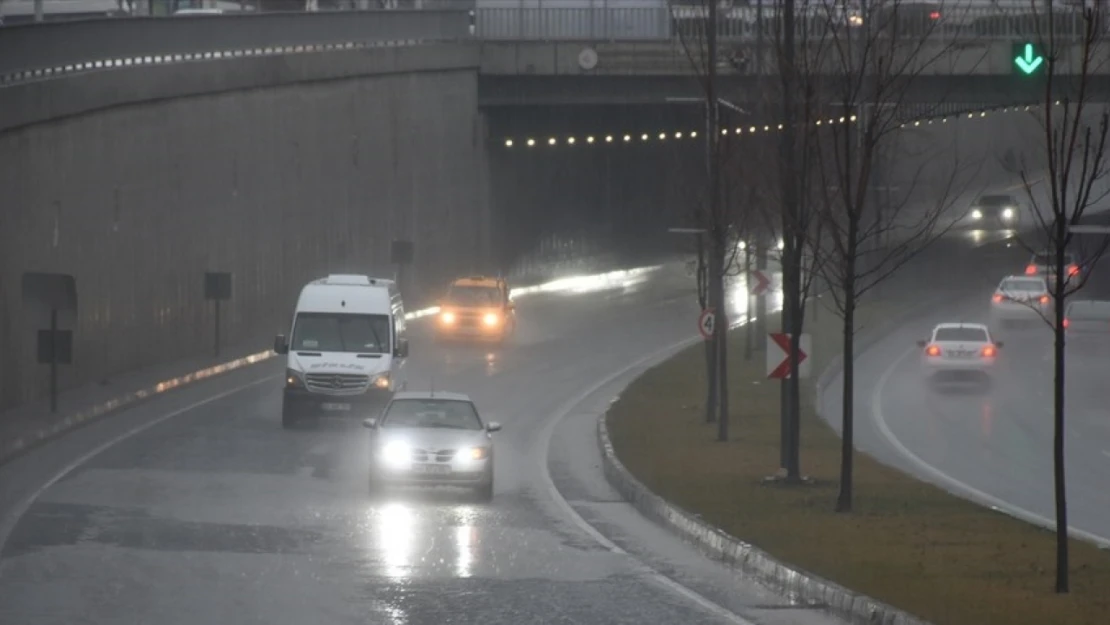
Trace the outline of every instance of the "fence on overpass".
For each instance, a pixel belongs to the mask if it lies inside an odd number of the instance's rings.
[[[252,13],[175,17],[128,17],[51,22],[0,27],[0,84],[120,67],[248,56],[277,55],[385,45],[402,45],[461,40],[500,41],[673,41],[683,36],[698,37],[704,18],[662,6],[625,8],[480,8],[473,10],[430,9]],[[1029,40],[1048,32],[1048,16],[1032,14],[1031,8],[979,4],[918,11],[910,8],[935,6],[908,2],[896,19],[880,12],[869,13],[873,28],[891,36],[926,37],[953,40]],[[721,37],[733,42],[754,40],[761,33],[771,41],[779,25],[779,16],[772,7],[762,12],[746,7],[721,12]],[[799,39],[825,36],[861,26],[851,14],[808,10],[796,23]],[[1059,41],[1075,40],[1085,31],[1084,15],[1078,9],[1055,9],[1050,23]]]

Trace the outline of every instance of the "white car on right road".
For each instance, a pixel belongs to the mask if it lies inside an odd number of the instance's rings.
[[[918,346],[922,348],[921,361],[922,371],[932,380],[978,378],[988,377],[995,366],[999,350],[1002,346],[1001,342],[995,341],[986,325],[979,323],[940,323],[933,330],[928,341],[918,341]]]
[[[1051,298],[1045,278],[1040,276],[1022,276],[1013,275],[1003,278],[992,295],[990,317],[990,326],[996,329],[1017,324],[1041,323],[1051,311]]]

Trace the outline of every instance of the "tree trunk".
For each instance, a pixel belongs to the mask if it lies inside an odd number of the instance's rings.
[[[854,422],[854,318],[856,305],[855,290],[855,228],[850,223],[848,244],[847,267],[843,287],[844,291],[843,340],[842,429],[840,479],[839,490],[835,510],[839,512],[852,512],[853,486]]]
[[[725,237],[723,228],[718,228],[712,245],[711,278],[711,295],[716,314],[713,341],[715,346],[717,382],[718,430],[717,441],[724,442],[728,440],[729,428],[727,368],[727,344],[728,318],[724,284],[724,275]]]
[[[785,246],[782,253],[784,304],[782,319],[783,332],[791,334],[791,348],[795,349],[800,339],[796,330],[801,326],[800,313],[800,284],[797,279],[795,242],[797,233],[798,203],[796,185],[798,181],[796,146],[794,77],[795,45],[795,0],[784,0],[782,29],[783,39],[780,65],[783,129],[780,146],[780,170],[782,190],[782,229]],[[800,480],[798,421],[798,371],[795,363],[791,366],[790,377],[782,382],[782,389],[780,398],[783,440],[782,451],[782,464],[788,481]]]
[[[1056,582],[1055,589],[1057,593],[1069,593],[1068,548],[1068,528],[1065,471],[1065,337],[1062,321],[1064,317],[1064,280],[1063,253],[1058,251],[1056,265],[1057,283],[1055,287],[1054,314],[1054,440],[1053,452],[1054,468],[1056,527]],[[1058,237],[1056,241],[1062,241],[1064,237]]]

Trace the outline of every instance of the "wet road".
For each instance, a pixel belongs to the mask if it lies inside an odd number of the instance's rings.
[[[1054,519],[1052,457],[1053,352],[1051,331],[1043,323],[1026,330],[1008,330],[998,334],[1004,345],[992,385],[986,388],[930,389],[919,370],[917,340],[925,338],[936,323],[957,321],[988,322],[990,292],[1004,274],[1021,273],[1028,253],[987,246],[968,253],[965,271],[949,279],[978,287],[977,293],[945,302],[879,341],[857,359],[856,423],[858,447],[910,472],[983,503],[1016,512],[1028,520],[1048,524]],[[1066,445],[1070,525],[1091,539],[1110,541],[1110,494],[1105,487],[1110,468],[1110,407],[1107,402],[1105,370],[1110,354],[1107,345],[1077,340],[1067,344]],[[1103,262],[1094,270],[1090,283],[1074,298],[1110,299],[1110,263]],[[840,377],[823,397],[826,414],[839,415]]]
[[[179,391],[80,430],[0,468],[0,537],[10,529],[0,560],[0,622],[25,624],[82,623],[387,623],[741,623],[821,625],[835,622],[812,609],[793,607],[731,574],[640,517],[603,482],[596,442],[596,419],[621,384],[695,332],[696,310],[690,280],[679,265],[603,282],[580,281],[518,299],[519,333],[506,348],[439,347],[427,338],[427,321],[412,322],[412,353],[403,376],[413,389],[425,384],[471,394],[486,418],[505,424],[496,441],[495,497],[491,504],[476,504],[466,492],[398,490],[378,500],[367,496],[367,433],[354,422],[331,422],[284,432],[279,423],[281,362],[276,360]]]

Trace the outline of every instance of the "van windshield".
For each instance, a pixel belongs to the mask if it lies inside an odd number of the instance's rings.
[[[299,313],[296,317],[291,345],[291,349],[295,351],[346,352],[371,353],[388,353],[390,342],[390,321],[388,315],[377,315],[334,313]]]

